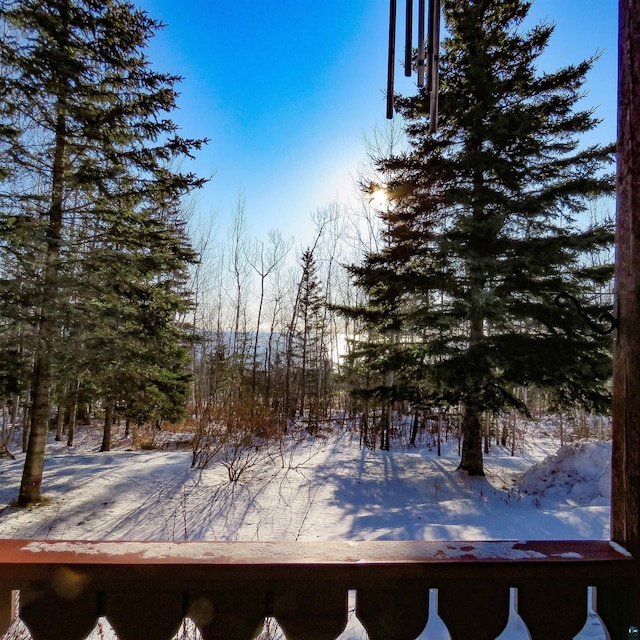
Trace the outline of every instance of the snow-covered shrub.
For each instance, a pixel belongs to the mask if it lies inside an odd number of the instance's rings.
[[[551,455],[532,467],[522,475],[520,485],[523,492],[534,495],[564,495],[581,504],[599,502],[608,503],[611,494],[610,475],[611,443],[607,442],[584,440],[562,446],[555,455]]]

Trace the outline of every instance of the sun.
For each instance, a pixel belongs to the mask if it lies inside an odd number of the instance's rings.
[[[379,210],[383,209],[387,207],[389,203],[389,194],[388,190],[384,187],[380,186],[373,186],[371,192],[369,201],[374,208]]]

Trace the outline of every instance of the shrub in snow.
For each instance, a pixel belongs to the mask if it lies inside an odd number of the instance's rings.
[[[192,468],[204,469],[213,461],[220,462],[227,470],[229,482],[237,482],[245,472],[269,456],[270,448],[279,444],[285,434],[276,416],[270,408],[257,403],[233,401],[234,402],[216,404],[205,408],[198,418],[192,418],[194,435],[192,445]]]

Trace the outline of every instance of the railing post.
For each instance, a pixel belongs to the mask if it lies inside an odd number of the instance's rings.
[[[640,136],[638,132],[640,117],[640,0],[619,0],[619,84],[618,107],[616,267],[616,286],[618,317],[618,330],[614,347],[612,497],[612,538],[629,550],[636,559],[640,559]],[[640,619],[640,603],[636,603],[636,625]]]

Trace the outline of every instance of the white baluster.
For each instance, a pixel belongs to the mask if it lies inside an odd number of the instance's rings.
[[[276,619],[272,617],[267,617],[262,630],[255,640],[286,640],[286,637]]]
[[[507,624],[504,630],[495,640],[531,640],[531,636],[527,627],[524,621],[518,613],[518,589],[512,587],[510,590],[510,597],[509,614]]]
[[[449,631],[444,622],[438,613],[438,589],[429,589],[429,608],[427,625],[416,640],[452,640]]]
[[[584,626],[578,634],[574,636],[574,640],[610,640],[610,636],[602,620],[597,613],[597,589],[594,585],[587,588],[587,619]]]
[[[96,626],[86,640],[117,640],[117,636],[110,623],[105,617],[102,617],[97,620]]]
[[[369,640],[366,630],[356,615],[356,590],[348,590],[348,614],[346,626],[336,640]]]

